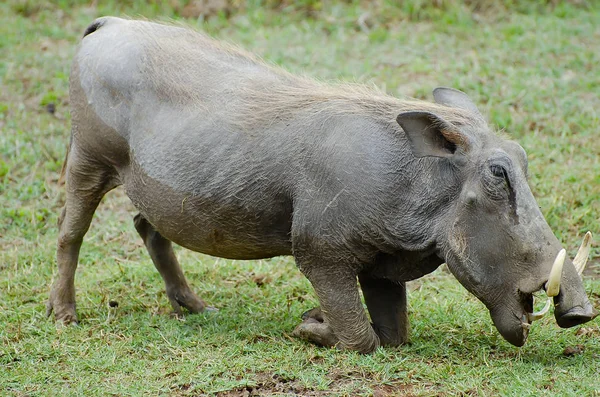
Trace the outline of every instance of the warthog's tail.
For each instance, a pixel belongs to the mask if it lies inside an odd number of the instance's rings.
[[[102,17],[97,19],[88,26],[84,32],[83,37],[84,37],[94,32],[104,25],[110,17]]]
[[[59,185],[63,185],[65,182],[67,164],[72,142],[72,136],[71,136],[65,155],[65,156],[60,173],[59,179],[58,182]]]

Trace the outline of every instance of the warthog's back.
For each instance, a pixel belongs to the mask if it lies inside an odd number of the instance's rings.
[[[140,119],[124,121],[133,113],[143,116],[155,113],[156,105],[170,105],[172,109],[166,109],[158,116],[177,119],[169,113],[201,115],[203,119],[210,118],[214,121],[231,120],[236,117],[227,111],[239,107],[238,99],[244,90],[256,91],[293,77],[277,72],[250,55],[221,44],[199,33],[183,28],[140,21],[132,21],[109,17],[98,20],[98,28],[84,37],[76,58],[79,69],[79,79],[87,98],[93,97],[92,106],[98,115],[109,125],[127,136],[145,120]]]

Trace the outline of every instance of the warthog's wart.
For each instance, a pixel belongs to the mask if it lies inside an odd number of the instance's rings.
[[[445,262],[458,281],[486,305],[499,332],[512,344],[524,345],[531,322],[549,310],[533,313],[533,293],[544,288],[555,303],[555,318],[562,328],[584,323],[597,315],[586,296],[580,275],[589,251],[589,234],[573,266],[545,221],[527,183],[527,157],[522,147],[493,133],[472,101],[464,93],[444,87],[434,90],[435,103],[401,100],[358,85],[328,85],[290,74],[231,47],[184,28],[115,18],[100,18],[88,27],[74,59],[71,74],[72,137],[65,172],[67,180],[67,201],[60,218],[57,259],[59,272],[49,299],[48,312],[54,311],[57,320],[76,322],[74,277],[81,243],[102,196],[121,184],[139,212],[133,221],[166,285],[167,294],[175,311],[201,312],[207,306],[189,287],[172,250],[171,241],[195,251],[226,258],[251,259],[291,254],[316,291],[321,307],[308,312],[294,334],[317,343],[370,352],[381,344],[398,345],[408,340],[408,324],[405,283],[429,273]],[[357,281],[364,294],[372,325],[362,306]]]

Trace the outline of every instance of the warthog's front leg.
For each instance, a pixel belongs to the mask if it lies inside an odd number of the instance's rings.
[[[303,322],[295,328],[293,335],[297,337],[308,341],[315,344],[327,347],[331,347],[336,346],[340,341],[324,318],[320,307],[317,307],[303,313],[302,318]]]
[[[165,282],[167,295],[175,313],[182,314],[181,306],[185,307],[190,313],[198,313],[202,311],[206,308],[206,304],[190,289],[184,276],[173,250],[171,241],[165,238],[140,214],[134,216],[134,224],[138,233],[142,238],[154,264]]]
[[[335,344],[338,348],[354,350],[364,353],[369,353],[375,350],[379,345],[379,338],[374,331],[369,322],[359,296],[356,275],[352,274],[352,269],[338,266],[317,265],[303,262],[303,258],[296,255],[296,260],[300,268],[307,277],[313,286],[320,302],[322,315],[322,322],[315,318],[309,318],[298,327],[294,334],[310,341],[325,345]]]
[[[387,345],[396,346],[408,342],[409,326],[407,311],[406,286],[404,282],[397,282],[386,279],[376,278],[362,272],[359,276],[360,285],[373,323],[373,326],[381,341],[381,345]]]
[[[408,342],[409,334],[409,324],[407,310],[406,288],[404,282],[394,282],[390,280],[374,278],[364,274],[359,274],[359,280],[372,321],[372,326],[379,337],[382,345],[397,346]],[[316,307],[303,313],[302,318],[303,322],[294,329],[294,336],[307,340],[313,343],[328,347],[337,345],[339,340],[325,320],[320,307]]]

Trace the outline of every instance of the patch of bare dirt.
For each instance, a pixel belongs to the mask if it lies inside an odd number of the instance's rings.
[[[239,397],[262,396],[288,395],[297,396],[323,396],[328,395],[322,391],[312,390],[301,385],[301,383],[294,379],[287,378],[277,374],[259,373],[255,375],[256,382],[255,385],[251,385],[217,393],[216,397]]]
[[[346,389],[358,380],[362,383],[368,382],[368,380],[361,377],[357,380],[355,373],[331,373],[331,382],[329,390],[316,390],[306,387],[300,382],[295,379],[290,379],[277,374],[259,373],[255,375],[256,384],[220,392],[215,395],[218,397],[241,397],[264,396],[279,396],[284,395],[291,396],[316,397],[327,396]],[[368,386],[371,388],[370,395],[374,397],[411,396],[412,385],[397,383],[399,384],[372,385]],[[347,391],[348,395],[352,395],[352,391]]]
[[[585,350],[585,346],[580,344],[579,345],[566,347],[563,352],[563,355],[568,357],[577,355],[582,354]]]

